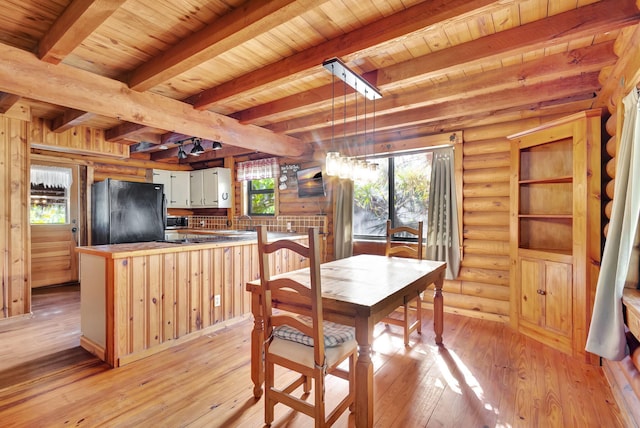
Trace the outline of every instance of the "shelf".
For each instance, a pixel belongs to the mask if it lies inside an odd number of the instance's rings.
[[[573,176],[560,176],[558,177],[551,177],[538,179],[534,179],[520,180],[519,184],[523,185],[532,184],[543,184],[548,183],[552,184],[557,183],[573,183]]]
[[[519,214],[518,217],[522,219],[543,219],[541,220],[548,219],[569,219],[569,220],[573,218],[573,214]]]
[[[519,256],[524,257],[542,259],[560,262],[571,263],[572,261],[572,254],[570,250],[560,249],[538,248],[518,248]]]

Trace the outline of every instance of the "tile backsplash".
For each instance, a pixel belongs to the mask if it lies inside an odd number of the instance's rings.
[[[327,216],[291,216],[261,217],[235,216],[231,224],[228,224],[228,218],[225,216],[189,216],[189,227],[192,229],[244,229],[253,228],[258,225],[266,225],[269,231],[278,232],[305,232],[307,228],[314,227],[319,228],[321,233],[327,234]]]

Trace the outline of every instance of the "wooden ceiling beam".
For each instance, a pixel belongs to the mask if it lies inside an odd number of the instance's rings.
[[[105,140],[111,142],[135,138],[137,136],[140,134],[150,130],[149,126],[139,124],[130,122],[125,122],[113,127],[105,130]]]
[[[382,131],[400,126],[408,126],[474,115],[490,115],[500,111],[527,110],[544,107],[554,100],[569,99],[584,94],[591,94],[592,99],[596,91],[600,89],[600,84],[598,80],[598,72],[592,72],[558,79],[552,82],[545,82],[532,85],[527,87],[507,89],[493,92],[489,104],[486,95],[481,95],[473,97],[461,97],[456,100],[376,117],[376,133]],[[345,135],[350,136],[354,134],[354,125],[347,123],[346,127],[341,123],[336,123],[334,127],[330,126],[303,134],[297,134],[301,139],[312,142],[331,141],[332,134],[340,138]]]
[[[470,75],[465,78],[432,85],[392,97],[384,97],[376,101],[376,118],[387,114],[457,100],[463,93],[465,98],[479,96],[510,88],[522,88],[536,84],[586,73],[598,72],[602,67],[615,63],[616,57],[613,51],[613,40],[591,46],[548,56],[524,63]],[[327,113],[317,112],[291,120],[282,121],[265,127],[275,132],[284,132],[293,134],[327,126],[331,121],[330,110]],[[354,122],[356,112],[353,102],[346,109],[346,122]],[[343,122],[345,112],[342,107],[342,101],[338,99],[336,122]],[[359,115],[358,120],[363,120],[363,102],[360,96],[358,111]],[[372,106],[369,102],[369,117],[367,122],[371,122],[371,112]],[[331,108],[330,104],[324,103],[325,108]],[[519,99],[513,99],[514,103],[519,103]],[[324,120],[318,120],[322,115]]]
[[[80,126],[85,122],[95,117],[95,114],[83,111],[72,109],[66,109],[64,113],[56,117],[50,121],[50,127],[51,131],[57,133],[61,133],[66,131],[76,126]]]
[[[18,95],[6,92],[0,92],[0,114],[4,114],[22,98]]]
[[[55,67],[38,60],[34,54],[0,43],[0,91],[10,92],[40,101],[46,102],[160,129],[166,129],[213,140],[217,140],[227,144],[278,155],[300,156],[310,152],[311,147],[292,137],[275,134],[263,128],[250,125],[242,125],[237,120],[208,111],[198,111],[188,104],[153,93],[141,93],[131,90],[123,83],[60,63]]]
[[[38,57],[42,60],[54,64],[58,64],[93,32],[121,6],[127,0],[73,0],[67,7],[40,41],[37,50]]]
[[[283,22],[291,20],[310,8],[315,7],[327,0],[273,0],[266,2],[262,0],[253,0],[233,10],[216,21],[206,26],[198,32],[186,38],[141,66],[130,75],[129,82],[130,88],[140,91],[145,91],[209,60],[236,46],[240,45],[253,38],[272,29]]]
[[[492,90],[529,84],[542,80],[550,80],[558,77],[600,70],[603,67],[615,63],[616,57],[613,51],[613,40],[599,44],[556,54],[513,66],[468,76],[467,78],[436,85],[431,88],[422,88],[395,98],[382,98],[376,102],[376,112],[380,113],[394,109],[445,101],[447,97],[457,97],[460,93],[477,92],[488,92]],[[277,122],[279,116],[290,116],[318,108],[329,109],[332,98],[332,88],[330,84],[322,87],[251,108],[232,115],[242,123],[251,123],[262,126],[263,121]],[[464,58],[453,59],[460,67],[464,66]],[[274,130],[282,125],[276,124],[276,128],[269,128]],[[352,116],[353,110],[347,116]]]
[[[481,38],[387,67],[378,73],[378,87],[392,87],[434,78],[456,70],[460,64],[451,58],[463,58],[465,65],[479,64],[489,58],[526,53],[536,44],[539,49],[570,41],[576,38],[592,36],[599,33],[611,31],[640,22],[640,12],[635,4],[635,0],[601,0],[601,1],[507,30],[489,35]]]
[[[288,57],[282,60],[246,74],[238,78],[201,92],[185,100],[201,110],[209,108],[215,104],[242,93],[266,86],[283,79],[295,79],[296,75],[321,66],[322,61],[335,56],[340,57],[370,48],[438,23],[450,19],[475,11],[492,3],[488,0],[428,0],[421,3],[345,34]]]

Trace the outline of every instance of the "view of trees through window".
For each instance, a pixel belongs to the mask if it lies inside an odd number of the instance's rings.
[[[47,187],[42,184],[36,185],[31,184],[30,207],[30,224],[66,224],[68,221],[68,194],[67,189],[60,187]]]
[[[275,180],[272,178],[264,178],[266,179],[251,180],[248,184],[248,195],[249,215],[275,215]]]
[[[394,227],[405,225],[415,227],[418,221],[427,221],[432,155],[431,151],[376,160],[379,165],[377,178],[367,183],[354,183],[354,233],[356,237],[383,238],[386,233],[386,219],[392,219]]]

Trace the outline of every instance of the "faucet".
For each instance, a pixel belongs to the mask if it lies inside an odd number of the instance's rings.
[[[247,219],[249,220],[249,226],[246,230],[252,231],[254,230],[253,225],[253,221],[250,215],[240,215],[242,216],[238,217],[238,220]]]

